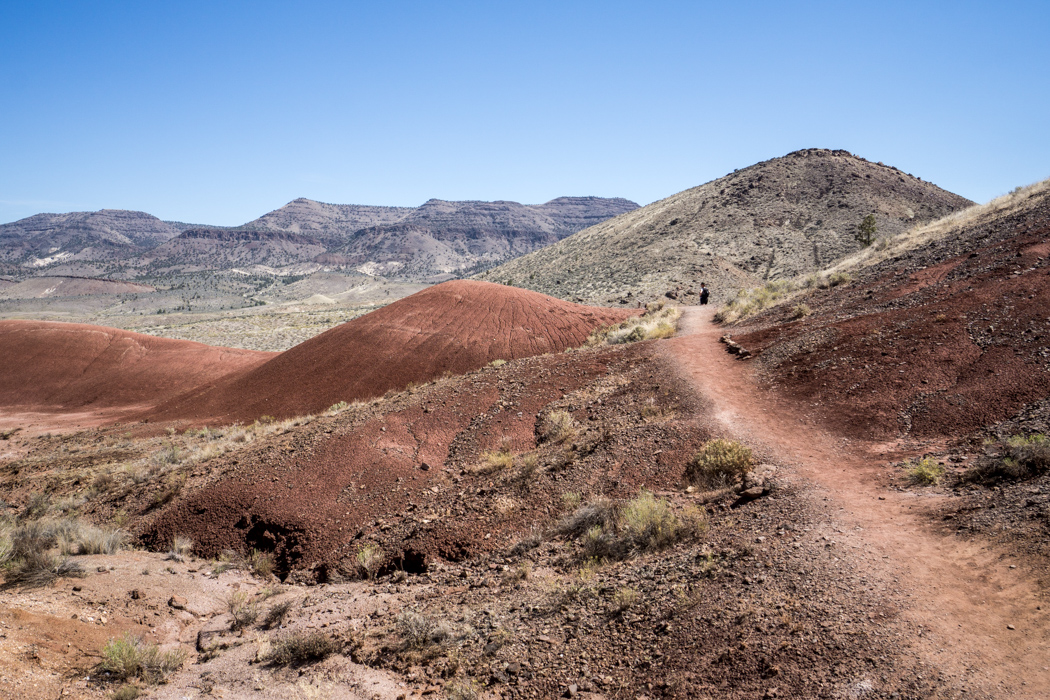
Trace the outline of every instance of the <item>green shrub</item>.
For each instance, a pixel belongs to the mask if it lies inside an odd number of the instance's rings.
[[[964,477],[964,481],[991,483],[1003,480],[1013,481],[1029,479],[1050,472],[1050,440],[1044,434],[1033,434],[1026,436],[1016,435],[991,445],[990,453],[977,463]]]
[[[187,655],[181,650],[162,652],[157,645],[148,643],[127,633],[124,637],[110,640],[102,649],[102,662],[98,665],[101,672],[112,674],[117,680],[124,681],[137,678],[149,684],[158,683],[182,666]]]
[[[315,632],[293,634],[283,638],[274,643],[266,660],[275,665],[287,665],[298,666],[311,662],[320,661],[340,651],[341,646],[338,641],[319,631]]]
[[[713,439],[704,444],[687,467],[686,476],[689,481],[713,488],[724,488],[742,479],[754,467],[754,458],[751,449],[737,441],[726,439]]]
[[[665,549],[686,538],[699,535],[706,531],[707,521],[702,509],[690,508],[680,516],[675,514],[667,500],[657,498],[644,488],[637,497],[618,506],[604,497],[575,510],[559,523],[558,530],[562,535],[580,541],[582,556],[589,561],[620,560],[635,553]]]
[[[908,464],[907,471],[908,477],[913,483],[921,485],[937,485],[945,473],[944,467],[939,465],[935,460],[929,457],[925,457],[921,459]]]

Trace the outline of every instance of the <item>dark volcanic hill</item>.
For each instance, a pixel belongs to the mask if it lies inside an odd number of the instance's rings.
[[[11,223],[0,225],[0,260],[31,268],[43,268],[60,261],[107,260],[125,257],[153,247],[178,235],[181,229],[179,225],[163,221],[144,212],[117,210],[101,210],[96,212],[76,212],[60,214],[39,214]]]
[[[507,201],[485,202],[472,201],[454,202],[432,199],[417,208],[392,208],[326,204],[299,199],[245,226],[253,228],[267,228],[311,235],[324,241],[330,250],[317,261],[327,265],[350,267],[366,273],[438,280],[481,266],[491,265],[554,243],[588,226],[637,208],[636,204],[627,200],[590,197],[562,197],[540,205],[525,205]]]
[[[970,201],[881,163],[873,163],[841,150],[807,149],[762,162],[591,227],[556,244],[514,260],[486,273],[485,277],[572,300],[601,303],[658,296],[671,289],[680,288],[684,299],[704,281],[715,289],[715,299],[724,298],[741,286],[815,271],[860,248],[854,237],[855,228],[867,214],[875,214],[880,235],[890,235],[970,205]]]

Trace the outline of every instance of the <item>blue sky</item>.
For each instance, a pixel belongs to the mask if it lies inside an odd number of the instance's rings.
[[[805,147],[841,148],[900,168],[979,202],[1050,175],[1050,3],[1044,2],[716,2],[375,2],[0,2],[0,222],[37,213],[115,208],[143,210],[169,220],[238,225],[301,196],[336,203],[417,205],[429,198],[542,202],[561,195],[623,196],[645,204],[757,162]]]

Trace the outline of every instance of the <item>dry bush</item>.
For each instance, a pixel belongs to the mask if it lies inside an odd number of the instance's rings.
[[[115,554],[126,547],[130,538],[126,532],[118,528],[100,528],[86,523],[78,522],[75,528],[62,534],[58,542],[61,553],[65,555],[84,555]]]
[[[192,553],[193,541],[188,537],[176,534],[173,538],[171,547],[165,559],[181,562]]]
[[[790,317],[793,320],[798,320],[806,317],[812,314],[812,310],[806,303],[799,303],[793,307]]]
[[[274,568],[274,557],[272,553],[258,550],[253,547],[246,558],[246,562],[250,571],[254,574],[261,577],[266,578],[272,575]]]
[[[623,587],[616,590],[612,597],[613,609],[615,613],[621,614],[634,606],[640,601],[641,597],[640,593],[636,589],[629,587]]]
[[[710,488],[725,488],[742,479],[753,467],[755,462],[751,449],[734,440],[722,439],[714,439],[705,443],[687,466],[686,477],[691,483],[699,483]]]
[[[549,413],[542,419],[540,427],[540,437],[543,442],[563,443],[576,436],[577,424],[571,413],[563,410],[556,410]]]
[[[477,474],[486,475],[509,469],[513,467],[514,463],[514,455],[508,448],[504,447],[499,450],[493,451],[485,451],[482,455],[482,462],[472,471]]]
[[[650,491],[642,490],[638,496],[624,505],[620,512],[621,536],[634,549],[645,551],[650,550],[659,550],[669,547],[680,538],[680,525],[678,519],[671,510],[670,505],[665,499],[657,499]]]
[[[232,618],[232,625],[234,630],[240,630],[249,627],[255,623],[259,615],[258,604],[248,593],[240,591],[234,591],[226,600],[227,608]]]
[[[411,610],[406,610],[399,614],[395,623],[395,629],[405,649],[421,649],[432,643],[437,626],[434,620],[425,614]]]
[[[479,700],[481,697],[481,691],[476,681],[470,680],[455,680],[448,683],[445,687],[445,693],[448,700]]]
[[[61,559],[49,551],[45,550],[37,550],[24,553],[12,559],[6,570],[5,576],[4,587],[29,588],[35,588],[50,585],[59,578],[69,578],[82,577],[86,575],[84,569],[76,562],[67,558]]]
[[[263,620],[262,625],[265,629],[272,629],[281,625],[287,615],[290,611],[293,604],[291,600],[286,600],[274,604],[269,610]]]
[[[286,665],[297,666],[316,661],[320,661],[340,651],[341,645],[338,641],[320,631],[307,633],[298,633],[287,636],[273,643],[270,653],[266,657],[267,661],[275,665]]]
[[[356,558],[357,562],[367,579],[371,580],[375,577],[385,560],[385,554],[379,546],[373,543],[368,543],[360,548],[356,554]]]
[[[110,674],[118,680],[124,681],[137,678],[148,684],[159,683],[167,676],[179,669],[185,660],[187,654],[180,650],[168,652],[162,652],[157,645],[148,643],[127,633],[124,637],[110,640],[102,649],[103,660],[99,665],[99,671]]]
[[[577,508],[571,513],[562,518],[557,527],[559,534],[574,539],[580,537],[596,526],[603,530],[611,526],[615,523],[617,512],[615,504],[610,500],[604,497],[598,497],[593,501]]]
[[[136,685],[128,684],[121,687],[110,696],[111,700],[135,700],[141,696],[142,692]]]
[[[592,346],[603,344],[620,344],[671,337],[677,332],[677,325],[681,315],[681,308],[665,306],[663,301],[647,304],[646,312],[641,315],[629,318],[618,324],[597,330],[588,338],[587,345]]]

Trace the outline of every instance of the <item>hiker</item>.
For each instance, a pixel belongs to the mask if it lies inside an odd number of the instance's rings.
[[[709,296],[709,291],[705,283],[701,283],[700,300],[700,305],[707,305]]]

